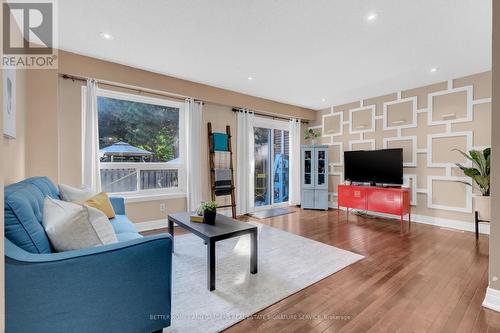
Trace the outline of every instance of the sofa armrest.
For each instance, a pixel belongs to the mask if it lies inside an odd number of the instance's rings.
[[[109,198],[111,202],[111,203],[116,214],[121,215],[125,215],[125,205],[124,198],[122,197],[111,197]]]
[[[5,239],[6,260],[5,264],[7,331],[18,332],[31,331],[48,332],[147,332],[170,326],[172,257],[172,238],[167,233],[88,249],[49,254],[33,254],[20,249]]]

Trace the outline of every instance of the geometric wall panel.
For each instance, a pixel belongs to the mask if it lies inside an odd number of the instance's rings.
[[[463,87],[432,93],[428,95],[428,119],[429,125],[434,125],[472,121],[473,117],[472,101],[473,95],[473,89],[471,85]]]
[[[491,74],[482,74],[447,81],[354,102],[332,107],[325,113],[319,113],[317,119],[317,127],[322,129],[323,138],[328,140],[320,140],[328,145],[330,159],[329,168],[329,196],[330,204],[337,202],[337,185],[342,182],[344,177],[343,155],[346,150],[368,150],[388,148],[402,148],[404,168],[403,173],[403,184],[411,190],[412,211],[421,216],[453,220],[472,221],[472,187],[455,181],[469,181],[454,163],[472,164],[453,149],[467,151],[473,149],[482,149],[491,145]]]
[[[387,102],[396,100],[398,97],[398,93],[391,93],[391,94],[375,97],[363,100],[363,101],[362,105],[366,106],[371,105],[375,105],[376,115],[379,115],[377,116],[383,115],[383,104]]]
[[[406,137],[402,137],[384,138],[384,148],[403,148],[403,167],[417,167],[417,136],[408,136]]]
[[[417,154],[417,168],[407,171],[409,173],[415,173],[417,176],[417,189],[426,191],[428,186],[427,181],[429,176],[446,176],[446,168],[427,168],[427,154]]]
[[[323,145],[328,145],[332,143],[332,136],[321,136],[319,139],[320,144]]]
[[[335,166],[342,166],[343,164],[343,151],[342,147],[343,145],[340,141],[335,143],[328,144],[330,165]]]
[[[478,147],[491,146],[491,116],[492,112],[491,107],[491,103],[473,104],[473,117],[474,121],[470,123],[457,123],[452,125],[452,132],[458,132],[472,130],[474,134],[473,141],[473,146]]]
[[[472,149],[472,134],[471,130],[466,132],[445,133],[428,135],[428,146],[427,150],[428,160],[427,167],[454,167],[456,163],[462,163],[469,164],[465,158],[458,152],[452,149],[459,149],[466,152]]]
[[[374,150],[375,148],[375,141],[374,139],[371,139],[367,140],[353,140],[349,141],[349,150],[353,151],[354,150]]]
[[[403,99],[384,103],[384,108],[383,119],[384,130],[400,128],[411,128],[417,126],[417,97],[411,97],[409,98]]]
[[[372,132],[375,131],[375,107],[373,104],[372,106],[364,107],[353,109],[349,111],[350,113],[349,130],[351,134],[358,133]]]
[[[466,182],[470,183],[470,179],[467,177],[441,176],[428,176],[428,208],[439,209],[468,213],[472,213],[472,187],[461,182]]]
[[[335,113],[322,115],[322,122],[323,136],[338,136],[343,134],[343,114],[342,112],[339,112]]]
[[[415,174],[404,174],[403,177],[403,186],[409,188],[410,188],[410,203],[413,207],[417,205],[417,179]]]
[[[336,196],[337,194],[337,189],[338,185],[342,184],[343,180],[343,174],[341,173],[332,173],[330,174],[329,175],[329,187],[328,191],[334,195]]]

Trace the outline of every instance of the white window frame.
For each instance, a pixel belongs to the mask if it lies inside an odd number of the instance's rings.
[[[103,89],[97,88],[97,97],[103,97],[124,100],[134,102],[177,108],[179,109],[179,153],[178,160],[182,163],[160,162],[123,162],[100,162],[99,169],[114,169],[118,168],[129,169],[136,169],[137,185],[137,191],[119,192],[114,192],[110,194],[123,197],[129,201],[142,201],[148,198],[154,198],[158,199],[183,197],[186,195],[187,179],[187,175],[185,162],[186,146],[186,120],[185,107],[184,103],[169,100]],[[140,190],[140,170],[178,170],[178,187]],[[83,112],[86,108],[86,87],[82,85],[82,117],[84,116]]]

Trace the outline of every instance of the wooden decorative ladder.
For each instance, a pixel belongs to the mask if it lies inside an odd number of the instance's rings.
[[[218,208],[226,208],[231,207],[232,213],[232,217],[236,219],[236,211],[234,179],[234,174],[232,154],[231,135],[230,125],[226,125],[226,133],[218,133],[212,132],[212,126],[210,122],[208,122],[208,134],[209,156],[209,163],[211,183],[211,200],[216,201],[216,196],[226,196],[230,194],[231,204],[219,206]],[[217,169],[225,169],[230,170],[231,178],[224,181],[230,181],[229,185],[226,182],[223,186],[217,184],[222,181],[216,179],[216,169],[214,159],[217,153],[228,153],[229,157],[229,164],[225,167],[220,167]]]

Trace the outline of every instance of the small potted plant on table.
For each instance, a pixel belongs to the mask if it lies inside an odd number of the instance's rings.
[[[472,162],[472,167],[466,167],[458,163],[455,164],[463,171],[465,175],[471,178],[477,185],[481,193],[481,195],[474,196],[474,205],[475,209],[479,214],[479,218],[482,220],[490,221],[491,215],[490,188],[490,165],[491,149],[487,148],[482,151],[472,150],[467,154],[457,149],[454,149],[461,153],[465,157]],[[467,183],[467,184],[472,186],[472,184]]]
[[[218,205],[217,203],[213,201],[208,201],[210,202],[204,202],[202,203],[200,208],[203,214],[204,223],[212,225],[215,224],[216,214],[216,210]]]

